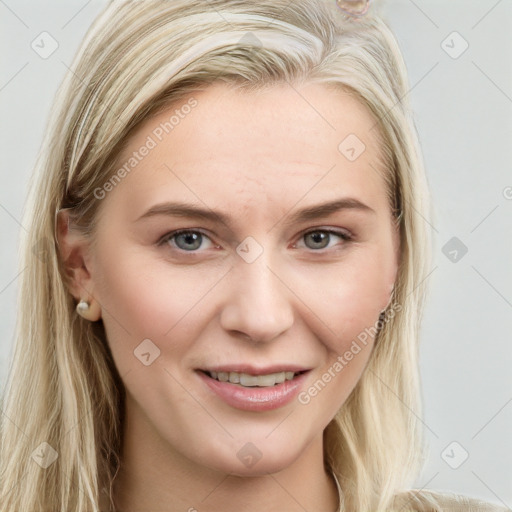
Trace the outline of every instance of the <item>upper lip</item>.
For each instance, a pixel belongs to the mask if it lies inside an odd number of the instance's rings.
[[[240,373],[244,373],[257,376],[283,372],[292,372],[296,373],[301,372],[308,371],[310,368],[299,365],[291,364],[279,364],[263,367],[256,367],[252,365],[244,364],[231,364],[229,365],[222,365],[205,368],[200,368],[198,369],[204,372],[224,372],[228,373],[233,372]]]

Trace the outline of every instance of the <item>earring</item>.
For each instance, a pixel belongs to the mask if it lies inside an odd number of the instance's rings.
[[[98,303],[94,300],[91,304],[83,299],[82,298],[76,307],[76,312],[81,316],[86,319],[90,321],[97,321],[101,316],[101,311]]]
[[[87,313],[88,310],[90,306],[89,303],[82,299],[81,299],[79,303],[76,306],[76,312],[82,316]]]
[[[386,321],[386,316],[387,310],[385,309],[381,311],[379,315],[379,318],[376,325],[377,327],[377,332],[380,332],[384,326],[384,325]]]

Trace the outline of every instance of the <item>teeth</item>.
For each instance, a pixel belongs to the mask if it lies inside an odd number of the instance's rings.
[[[242,386],[251,387],[256,386],[263,381],[263,385],[268,386],[269,384],[269,378],[273,377],[270,375],[263,379],[259,376],[254,376],[247,374],[240,374],[240,383]],[[273,380],[272,385],[274,385],[276,379],[271,379]]]
[[[275,380],[275,383],[278,384],[284,382],[286,377],[285,376],[285,372],[281,372],[274,375],[276,376]]]
[[[228,382],[246,387],[268,387],[283,383],[286,380],[291,380],[295,377],[295,372],[288,371],[256,376],[245,373],[231,372],[217,372],[211,371],[209,373],[211,377],[222,382]]]
[[[229,373],[225,372],[218,372],[217,379],[222,382],[227,382],[229,379]]]

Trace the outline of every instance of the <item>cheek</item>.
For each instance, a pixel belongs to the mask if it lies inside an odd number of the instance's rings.
[[[339,353],[344,352],[354,339],[376,326],[381,311],[387,304],[395,273],[392,259],[379,256],[384,253],[375,247],[375,251],[364,250],[355,251],[341,264],[321,266],[317,269],[296,276],[296,282],[301,283],[299,294],[308,299],[304,300],[316,317],[316,323],[323,324],[322,332],[326,332],[324,342],[330,350]],[[315,321],[311,315],[311,321]]]
[[[310,413],[319,417],[325,424],[332,419],[359,381],[372,352],[380,313],[386,303],[390,287],[389,283],[394,274],[392,266],[385,259],[377,257],[372,252],[366,253],[362,252],[336,269],[318,271],[314,279],[318,293],[311,295],[311,280],[301,282],[304,292],[309,289],[310,301],[308,305],[315,315],[309,314],[309,325],[318,333],[326,350],[326,356],[321,367],[299,398],[301,404],[307,405]]]
[[[127,363],[134,350],[144,339],[150,339],[162,350],[170,350],[177,355],[186,348],[188,338],[192,340],[196,331],[202,327],[196,311],[214,284],[211,277],[204,276],[194,268],[174,267],[167,262],[154,258],[149,261],[142,251],[126,250],[118,250],[119,259],[107,245],[103,253],[108,257],[99,258],[96,268],[97,294],[102,306],[102,315],[108,339],[114,355],[118,354],[118,359],[124,357]]]

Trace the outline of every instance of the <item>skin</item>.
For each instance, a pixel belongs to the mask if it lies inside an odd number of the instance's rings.
[[[230,363],[249,363],[260,368],[277,363],[294,363],[311,369],[303,388],[307,390],[330,369],[361,332],[375,325],[380,312],[388,305],[398,269],[399,239],[394,226],[384,184],[378,133],[371,129],[375,122],[367,109],[348,94],[322,85],[276,85],[259,92],[235,91],[219,83],[194,96],[199,104],[101,201],[95,245],[66,228],[65,216],[59,221],[59,244],[73,278],[70,292],[77,298],[93,298],[99,305],[108,341],[127,392],[121,469],[115,483],[115,505],[121,511],[300,511],[337,511],[338,496],[331,476],[324,470],[322,434],[361,377],[373,347],[373,339],[306,405],[296,399],[281,408],[265,412],[243,411],[226,404],[205,386],[195,369]],[[231,227],[214,220],[161,215],[136,220],[156,203],[178,200],[227,214]],[[286,223],[297,210],[343,197],[356,198],[373,210],[344,209],[309,221]],[[152,131],[173,114],[176,106],[139,126],[118,160],[120,166],[143,145]],[[203,231],[207,235],[193,252],[182,249],[194,242],[172,239],[158,245],[164,234],[183,228]],[[349,161],[337,148],[348,134],[356,134],[367,148],[355,161]],[[254,238],[264,251],[253,263],[247,263],[235,250],[248,235]],[[133,353],[144,339],[150,339],[160,350],[160,356],[146,367]],[[327,229],[351,233],[350,242],[334,234],[320,247],[303,234]],[[236,453],[249,442],[256,446],[262,458],[249,468],[243,464]]]

